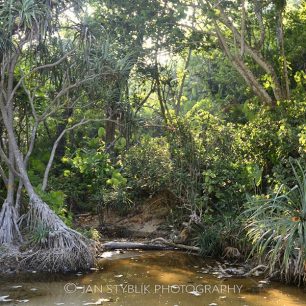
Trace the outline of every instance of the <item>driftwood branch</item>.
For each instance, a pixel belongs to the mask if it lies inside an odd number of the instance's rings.
[[[185,244],[175,243],[171,242],[161,237],[157,238],[154,239],[150,241],[152,242],[158,242],[166,245],[169,246],[174,247],[172,248],[182,249],[195,252],[200,253],[200,249],[199,247],[184,245]]]
[[[260,265],[257,266],[252,269],[243,275],[245,277],[247,277],[253,275],[254,273],[255,272],[262,269],[265,270],[263,271],[267,270],[268,267],[265,265],[260,264]]]

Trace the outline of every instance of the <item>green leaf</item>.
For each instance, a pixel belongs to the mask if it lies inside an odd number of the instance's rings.
[[[102,127],[101,126],[98,130],[98,136],[101,138],[105,136],[105,129]]]

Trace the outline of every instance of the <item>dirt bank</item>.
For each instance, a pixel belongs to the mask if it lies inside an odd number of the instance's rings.
[[[94,229],[92,228],[98,229],[101,234],[103,241],[110,239],[118,239],[123,238],[133,240],[152,239],[158,237],[162,237],[168,239],[172,239],[179,235],[179,231],[175,230],[169,218],[172,215],[175,208],[176,200],[170,192],[164,191],[152,197],[133,207],[128,213],[123,213],[110,208],[104,211],[102,224],[100,224],[98,215],[86,214],[77,216],[75,223],[76,228]]]

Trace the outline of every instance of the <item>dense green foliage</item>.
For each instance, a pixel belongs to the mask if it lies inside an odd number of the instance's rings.
[[[169,147],[165,139],[163,138],[152,138],[144,137],[140,142],[129,149],[124,156],[124,162],[123,166],[125,171],[128,183],[128,186],[131,190],[149,195],[159,191],[170,186],[170,179],[172,172],[172,164],[170,156]]]

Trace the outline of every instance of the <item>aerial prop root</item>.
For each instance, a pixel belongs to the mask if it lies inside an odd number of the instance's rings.
[[[22,241],[22,237],[17,223],[17,216],[15,208],[12,203],[11,203],[7,200],[5,200],[5,201],[0,212],[0,244],[11,244],[15,242],[20,242]]]
[[[34,241],[34,252],[25,258],[21,263],[22,264],[40,271],[52,271],[56,272],[61,271],[69,271],[84,270],[88,269],[94,265],[94,260],[95,256],[94,251],[94,243],[76,231],[68,227],[49,207],[43,200],[35,194],[30,197],[30,208],[28,212],[23,218],[26,223],[28,228],[32,233],[36,231],[43,231],[39,236],[39,240]]]

